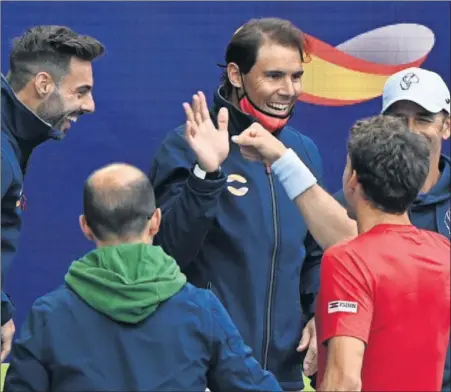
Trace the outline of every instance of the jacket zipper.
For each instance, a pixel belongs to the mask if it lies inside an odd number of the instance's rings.
[[[265,319],[266,333],[263,346],[263,368],[267,370],[268,361],[268,357],[270,344],[271,330],[272,308],[274,285],[275,275],[276,259],[278,248],[279,239],[278,228],[278,219],[276,197],[273,178],[270,167],[266,165],[266,172],[268,176],[270,187],[274,233],[274,246],[272,254],[270,270],[270,274],[268,298],[266,315]]]

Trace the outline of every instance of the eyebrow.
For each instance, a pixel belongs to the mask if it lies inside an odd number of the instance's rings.
[[[416,117],[420,117],[433,118],[435,117],[435,114],[427,111],[419,111],[412,114]],[[394,111],[395,110],[391,110],[387,112],[389,114],[400,117],[405,117],[409,116],[405,113],[402,113]]]
[[[417,112],[414,114],[418,117],[425,117],[434,118],[435,116],[435,114],[427,111],[419,111],[421,112]]]
[[[287,72],[279,70],[266,70],[268,71],[264,71],[264,73],[266,76],[279,75],[283,75],[287,74]],[[294,71],[293,75],[297,75],[301,76],[304,74],[304,70],[299,70],[295,72]]]

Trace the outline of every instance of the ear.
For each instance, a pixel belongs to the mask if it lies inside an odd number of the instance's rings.
[[[450,137],[450,124],[451,120],[450,119],[451,117],[449,116],[447,116],[443,125],[442,132],[442,139],[444,140],[448,140]]]
[[[86,238],[91,241],[95,241],[95,237],[92,231],[89,227],[87,223],[87,221],[84,215],[80,215],[79,219],[79,223],[81,230]]]
[[[161,221],[161,212],[160,208],[157,208],[154,213],[152,217],[149,221],[148,232],[150,237],[152,237],[152,238],[158,233]]]
[[[37,95],[40,99],[44,99],[45,98],[53,92],[55,88],[55,84],[53,79],[49,73],[45,72],[39,72],[35,77],[33,83],[34,88]]]
[[[355,170],[352,170],[352,173],[348,180],[348,189],[353,193],[355,193],[356,189],[358,186],[359,185],[358,180],[357,174]]]
[[[241,74],[238,65],[235,63],[229,63],[227,66],[227,73],[229,80],[233,86],[237,88],[241,88],[242,87],[242,83]]]

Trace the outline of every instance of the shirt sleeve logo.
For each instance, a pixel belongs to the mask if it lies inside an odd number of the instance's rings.
[[[328,303],[328,314],[339,312],[352,313],[357,313],[358,309],[358,305],[357,302],[341,301],[333,301]]]

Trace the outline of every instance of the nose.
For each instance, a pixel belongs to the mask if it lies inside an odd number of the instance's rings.
[[[280,94],[291,98],[295,96],[296,92],[296,89],[294,84],[291,78],[288,78],[284,79],[284,84],[281,90],[280,89]]]
[[[81,108],[83,112],[93,113],[95,110],[95,103],[93,97],[91,93],[87,94],[83,97]]]

